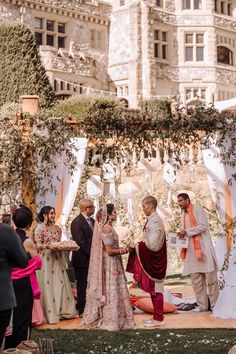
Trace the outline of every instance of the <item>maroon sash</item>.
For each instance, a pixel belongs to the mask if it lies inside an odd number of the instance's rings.
[[[151,280],[160,280],[164,279],[166,275],[167,261],[167,255],[166,240],[165,240],[160,250],[156,251],[149,250],[143,241],[139,242],[137,252],[131,252],[128,261],[126,271],[134,274],[134,267],[135,257],[137,257],[143,270]]]

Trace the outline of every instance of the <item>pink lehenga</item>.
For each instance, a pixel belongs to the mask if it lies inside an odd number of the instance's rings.
[[[103,234],[102,222],[100,226],[96,220],[94,230],[93,239],[91,251],[88,278],[88,283],[86,295],[86,304],[82,323],[91,328],[98,328],[110,331],[117,331],[123,329],[132,329],[135,325],[133,311],[130,302],[130,296],[128,291],[124,269],[121,257],[120,255],[114,256],[109,256],[105,250],[103,245],[111,245],[116,248],[119,248],[118,235],[112,226],[110,234]]]

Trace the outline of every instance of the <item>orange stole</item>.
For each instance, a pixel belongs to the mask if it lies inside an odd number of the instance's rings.
[[[192,235],[193,239],[195,254],[197,259],[201,259],[202,257],[202,252],[200,242],[200,234],[198,234],[193,236]],[[194,214],[194,209],[192,204],[190,203],[188,210],[189,214],[190,224],[191,227],[197,226]],[[187,251],[186,247],[181,249],[180,258],[183,260],[185,260]],[[186,211],[184,214],[184,229],[186,229]]]

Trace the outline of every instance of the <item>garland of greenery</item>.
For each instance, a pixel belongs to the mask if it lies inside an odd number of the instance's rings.
[[[216,130],[220,132],[215,141],[220,147],[226,135],[231,141],[231,150],[223,152],[221,157],[225,162],[235,166],[236,162],[235,149],[236,139],[232,125],[235,121],[235,113],[221,114],[212,107],[199,106],[192,110],[186,110],[168,101],[143,101],[139,110],[124,110],[120,101],[104,97],[94,98],[76,97],[59,103],[50,110],[42,110],[34,117],[26,116],[22,119],[16,118],[17,110],[19,113],[19,107],[14,105],[3,106],[0,112],[0,141],[3,153],[1,158],[5,176],[9,176],[1,184],[21,186],[25,160],[30,161],[27,165],[33,167],[29,174],[29,186],[36,191],[40,189],[40,180],[48,180],[48,188],[52,188],[52,177],[55,164],[53,156],[64,153],[66,157],[66,162],[73,171],[75,160],[71,152],[70,137],[85,135],[90,141],[87,162],[93,164],[91,149],[99,156],[101,165],[105,160],[115,158],[119,161],[123,161],[135,150],[138,158],[143,149],[149,150],[158,146],[176,159],[180,159],[180,150],[188,144],[200,144],[204,148],[208,147],[215,135]],[[28,127],[27,138],[22,132],[22,127]],[[73,119],[69,122],[77,124],[68,124],[68,116]],[[37,174],[33,173],[38,161]],[[41,190],[41,193],[46,193],[46,190]]]

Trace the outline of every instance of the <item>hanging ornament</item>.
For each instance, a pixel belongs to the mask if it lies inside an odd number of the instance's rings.
[[[99,208],[99,198],[103,195],[104,185],[102,181],[101,180],[100,176],[96,175],[93,175],[88,179],[87,184],[87,192],[88,196],[92,198],[94,200],[95,210],[95,215],[98,210]]]

